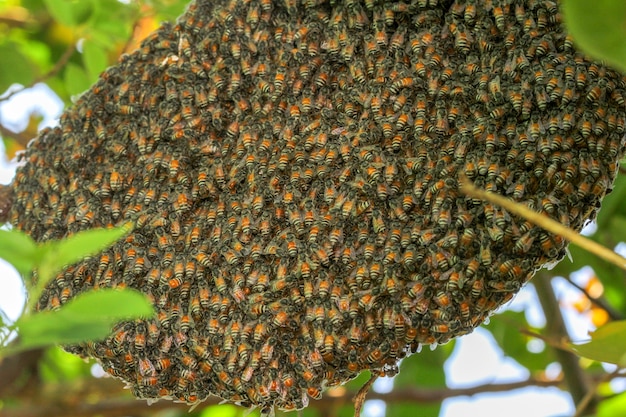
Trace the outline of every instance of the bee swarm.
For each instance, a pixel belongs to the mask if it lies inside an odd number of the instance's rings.
[[[624,146],[626,80],[614,71],[583,58],[565,32],[554,0],[495,0],[475,1],[414,0],[406,3],[377,0],[195,0],[175,25],[165,23],[134,52],[103,73],[97,83],[63,114],[59,127],[44,130],[25,152],[14,182],[10,222],[39,241],[62,238],[82,230],[131,222],[137,226],[128,237],[100,255],[71,266],[53,280],[39,302],[40,309],[56,309],[77,294],[94,288],[133,287],[147,294],[156,306],[157,318],[121,323],[105,341],[66,348],[73,353],[97,358],[107,372],[126,381],[136,396],[150,399],[167,398],[194,404],[212,394],[239,405],[302,409],[326,387],[341,384],[367,369],[393,375],[398,361],[424,344],[442,343],[473,330],[518,291],[539,267],[564,257],[566,242],[491,204],[465,196],[457,190],[462,174],[481,188],[506,196],[577,230],[595,214],[604,195],[610,190]]]

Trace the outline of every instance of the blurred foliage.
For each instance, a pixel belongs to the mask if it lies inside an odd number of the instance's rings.
[[[0,0],[0,101],[6,101],[15,93],[43,82],[69,107],[74,98],[95,82],[102,71],[117,61],[121,54],[132,52],[146,36],[164,20],[174,20],[185,8],[188,0]],[[575,38],[575,42],[589,54],[606,60],[617,68],[626,69],[626,3],[622,0],[563,0],[567,22]],[[577,248],[571,247],[573,262],[562,261],[551,273],[570,278],[572,273],[586,266],[593,267],[593,276],[571,278],[583,291],[577,300],[562,305],[563,309],[573,311],[589,323],[589,328],[605,324],[611,320],[604,306],[610,306],[614,313],[626,317],[625,272]],[[555,360],[549,347],[529,348],[532,334],[541,334],[544,330],[530,325],[523,312],[503,311],[483,327],[491,333],[504,354],[513,359],[537,379],[545,378],[546,368]],[[393,386],[396,391],[408,388],[445,389],[446,381],[443,365],[455,349],[452,343],[432,351],[427,349],[402,361],[400,374],[394,378]],[[49,348],[39,361],[37,375],[41,382],[50,386],[92,383],[104,379],[93,376],[94,364],[86,362],[57,348]],[[613,249],[626,235],[626,176],[620,174],[597,219],[597,230],[590,238]],[[623,323],[616,323],[593,334],[593,342],[575,347],[581,354],[604,361],[624,363],[620,351],[626,351],[622,340],[626,340]],[[0,256],[7,257],[24,276],[45,257],[45,251],[16,234],[9,250],[7,244],[0,243]],[[5,116],[0,112],[1,134],[9,160],[35,136],[41,116],[25,109],[23,117],[27,127],[18,133],[4,128]],[[213,405],[190,412],[179,408],[165,411],[148,411],[154,416],[242,417],[247,410],[229,405]],[[598,415],[602,417],[622,416],[626,411],[626,394],[603,383],[598,391],[607,398],[599,404]],[[388,403],[385,415],[397,417],[434,417],[440,414],[441,404]],[[344,403],[331,409],[321,409],[316,401],[311,401],[310,407],[302,412],[303,417],[333,416],[352,417],[353,405]],[[333,388],[325,397],[339,396],[347,390],[355,392],[370,378],[366,372],[343,387]],[[0,336],[6,344],[11,335],[6,326],[15,325],[0,313]],[[29,399],[0,399],[0,414],[5,406]],[[596,377],[604,371],[597,365],[585,369]],[[97,401],[107,395],[91,393],[84,401]],[[72,262],[65,258],[60,264]],[[67,253],[78,253],[72,248]],[[256,410],[250,416],[259,416]]]
[[[427,347],[421,352],[403,361],[400,367],[400,372],[394,379],[393,388],[414,388],[421,387],[429,389],[439,388],[441,389],[446,387],[446,379],[444,369],[444,363],[453,351],[454,342],[431,350]],[[389,403],[387,406],[387,416],[404,416],[437,417],[441,409],[441,404],[413,404],[407,403],[399,404]]]
[[[614,321],[603,326],[591,333],[591,341],[583,344],[573,345],[573,349],[582,356],[596,360],[615,364],[621,367],[626,366],[626,349],[624,349],[624,340],[626,340],[626,321],[622,320],[618,321]]]
[[[146,36],[159,26],[160,22],[174,19],[184,11],[187,1],[173,0],[131,1],[99,0],[0,0],[0,95],[12,86],[19,91],[23,86],[30,87],[39,82],[44,82],[69,106],[73,97],[80,94],[96,81],[101,72],[116,62],[121,54],[132,52]],[[9,158],[24,147],[30,138],[34,137],[37,131],[31,128],[24,131],[26,137],[2,133],[5,148],[10,150]]]
[[[8,320],[0,307],[0,315],[3,319],[0,325],[0,358],[23,351],[56,344],[69,344],[101,339],[107,336],[118,321],[145,317],[149,317],[154,314],[153,306],[144,294],[132,289],[101,289],[97,291],[90,291],[77,295],[70,301],[54,311],[36,312],[35,307],[44,288],[54,276],[64,268],[86,257],[95,255],[117,241],[130,231],[129,225],[116,228],[106,229],[95,229],[78,233],[66,239],[38,244],[24,233],[16,230],[0,230],[0,257],[12,264],[21,276],[24,287],[28,293],[28,299],[20,317],[13,323]],[[7,344],[14,335],[18,336],[17,342]]]
[[[575,38],[577,45],[592,57],[604,60],[618,70],[626,71],[626,44],[624,40],[626,36],[626,26],[623,22],[626,18],[626,3],[622,0],[563,0],[562,8],[570,31]]]

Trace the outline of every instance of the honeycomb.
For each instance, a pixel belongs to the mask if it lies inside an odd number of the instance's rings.
[[[519,290],[539,267],[563,258],[567,242],[494,205],[459,193],[459,178],[465,176],[481,188],[503,195],[578,231],[599,208],[602,197],[610,191],[624,147],[626,78],[577,52],[562,25],[557,2],[546,0],[489,0],[483,1],[415,0],[408,2],[373,0],[195,0],[175,24],[165,23],[136,50],[102,73],[96,84],[62,115],[59,127],[45,129],[26,150],[14,181],[10,222],[39,241],[66,237],[82,230],[134,222],[134,232],[103,254],[68,267],[51,282],[39,302],[39,309],[56,309],[81,292],[96,288],[131,287],[144,292],[154,303],[157,318],[120,323],[106,340],[67,347],[70,352],[97,358],[107,372],[126,381],[137,397],[198,403],[212,394],[246,407],[301,409],[326,388],[349,380],[365,370],[394,375],[399,360],[426,345],[435,345],[472,331]]]

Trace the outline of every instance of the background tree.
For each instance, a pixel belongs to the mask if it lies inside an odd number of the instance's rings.
[[[622,416],[626,408],[626,394],[609,382],[622,376],[618,369],[580,358],[572,352],[568,344],[570,338],[562,311],[574,309],[597,326],[624,318],[626,314],[625,275],[623,271],[575,247],[571,247],[573,262],[564,261],[551,271],[541,270],[530,285],[534,286],[546,318],[545,328],[533,328],[523,312],[505,311],[493,317],[490,324],[482,327],[491,333],[505,354],[527,369],[530,377],[513,383],[480,385],[466,389],[447,388],[444,366],[454,349],[454,341],[433,351],[426,350],[403,361],[400,374],[394,379],[392,392],[385,394],[371,392],[367,399],[383,399],[387,405],[387,416],[439,416],[443,399],[482,393],[507,391],[526,386],[555,387],[569,392],[582,415],[598,407],[599,416]],[[19,92],[45,84],[69,107],[73,98],[86,90],[106,67],[115,63],[121,54],[132,51],[162,20],[172,20],[184,10],[187,0],[165,0],[125,2],[113,0],[72,1],[68,0],[8,0],[0,6],[0,101],[8,104]],[[142,401],[136,401],[119,381],[106,377],[94,366],[55,347],[24,352],[0,363],[0,417],[56,416],[188,415],[188,406],[161,400],[149,407]],[[618,245],[626,231],[626,209],[622,203],[626,195],[626,179],[620,174],[611,195],[606,198],[592,239],[612,248]],[[0,109],[0,131],[8,159],[13,158],[37,133],[41,116],[36,111],[26,110],[22,116],[23,127],[6,118],[7,107]],[[330,415],[349,416],[353,413],[351,398],[370,375],[362,375],[345,386],[332,389],[302,413],[306,416]],[[192,416],[240,416],[244,410],[230,405],[217,405],[219,399],[202,404],[193,411]],[[551,283],[553,277],[565,277],[565,281],[580,294],[575,303],[563,303],[558,298]],[[591,278],[580,280],[572,278],[571,273],[589,265],[595,271]],[[553,362],[561,364],[561,372],[555,376],[547,370]],[[530,340],[542,340],[546,346],[537,350]],[[608,348],[601,345],[599,351],[600,358]],[[572,12],[572,23],[581,19]]]

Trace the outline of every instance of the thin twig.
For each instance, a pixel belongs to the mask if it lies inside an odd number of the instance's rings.
[[[152,415],[164,410],[174,410],[189,411],[188,405],[163,400],[149,406],[143,401],[139,401],[131,397],[128,390],[122,390],[122,383],[112,378],[77,380],[70,387],[63,383],[34,387],[41,391],[30,391],[15,399],[25,398],[29,400],[36,397],[39,401],[18,401],[0,409],[0,417],[38,417],[44,415],[48,417],[91,417],[96,414],[108,417],[118,417],[130,415]],[[382,400],[392,403],[439,403],[446,399],[464,396],[472,396],[484,393],[507,392],[532,386],[543,387],[561,387],[564,381],[560,378],[550,379],[531,377],[524,380],[509,383],[495,384],[485,384],[467,388],[453,389],[448,388],[438,389],[429,389],[420,387],[397,389],[389,393],[369,392],[367,398]],[[319,410],[336,410],[339,406],[349,404],[355,393],[354,391],[344,391],[340,396],[324,395],[323,399],[311,401],[309,407]],[[201,412],[202,408],[218,404],[222,401],[218,398],[211,397],[200,405],[197,411]],[[613,373],[608,376],[604,374],[594,379],[604,381],[622,376]],[[92,401],[83,401],[88,397]]]
[[[354,417],[360,417],[362,407],[365,401],[366,396],[374,382],[376,381],[379,376],[377,373],[373,372],[370,378],[360,389],[354,397]]]
[[[600,384],[607,382],[620,375],[623,370],[622,368],[617,368],[616,370],[603,376],[604,377],[594,382],[587,393],[576,406],[575,415],[574,413],[573,417],[581,417],[588,411],[588,407],[591,401],[594,399],[596,391]]]
[[[136,17],[134,21],[133,26],[131,30],[131,34],[125,43],[122,49],[122,54],[130,53],[134,50],[131,48],[135,42],[135,39],[137,35],[137,31],[139,30],[141,22],[145,19],[149,17],[145,15],[141,14]]]
[[[12,130],[1,124],[0,125],[0,136],[5,137],[10,137],[14,139],[20,146],[26,147],[32,138],[28,135],[23,132],[15,132]]]
[[[593,297],[586,289],[580,286],[574,282],[569,278],[566,278],[567,282],[573,286],[585,295],[591,302],[599,307],[605,311],[609,316],[611,320],[623,320],[625,316],[608,304],[604,298]]]
[[[545,343],[550,347],[572,353],[575,353],[571,348],[567,340],[561,337],[557,338],[543,335],[527,328],[520,328],[519,330],[522,334],[542,340]]]
[[[39,401],[23,401],[15,402],[16,406],[7,406],[0,409],[0,417],[32,417],[45,415],[47,417],[90,417],[94,415],[104,415],[114,417],[141,414],[154,414],[163,410],[190,410],[188,405],[163,400],[148,406],[145,401],[139,401],[129,396],[129,392],[122,389],[122,383],[111,378],[91,379],[74,382],[72,391],[66,384],[40,386],[40,391],[28,393],[28,399],[37,398]],[[413,388],[397,389],[389,393],[368,392],[368,398],[382,400],[395,403],[439,403],[448,398],[477,395],[483,393],[506,392],[531,386],[546,387],[557,387],[563,385],[560,378],[548,380],[532,377],[527,379],[510,383],[477,385],[473,387],[456,389],[445,388],[441,389]],[[309,407],[321,409],[349,404],[356,393],[352,391],[346,391],[339,396],[324,395],[323,399],[311,401]],[[222,400],[211,396],[198,408],[219,404]],[[88,397],[97,401],[84,401]]]
[[[43,75],[34,79],[30,84],[18,89],[14,90],[10,92],[6,95],[0,98],[0,102],[9,100],[10,98],[16,94],[31,88],[38,83],[43,81],[54,76],[65,66],[76,49],[76,45],[73,41],[66,49],[63,54],[56,63],[53,68]]]
[[[529,209],[525,206],[514,202],[502,196],[476,188],[466,177],[462,177],[460,185],[461,191],[472,197],[478,198],[489,201],[502,207],[512,213],[520,216],[552,233],[563,237],[570,242],[625,270],[626,270],[626,258],[621,256],[607,248],[589,239],[551,219],[547,216]]]

